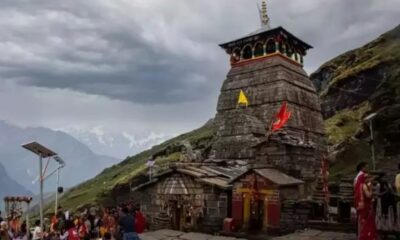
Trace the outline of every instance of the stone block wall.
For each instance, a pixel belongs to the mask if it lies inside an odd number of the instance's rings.
[[[298,230],[307,228],[309,218],[311,211],[312,206],[306,202],[299,202],[292,200],[287,200],[282,203],[281,215],[280,230],[283,232],[290,232]]]
[[[222,227],[223,219],[228,216],[228,208],[230,203],[228,199],[228,191],[197,182],[189,194],[160,194],[160,190],[164,185],[162,180],[152,185],[150,185],[131,194],[131,199],[135,202],[140,204],[141,208],[147,219],[152,230],[155,230],[165,228],[175,228],[171,223],[172,214],[170,205],[171,201],[176,201],[180,207],[182,222],[181,226],[182,228],[186,211],[191,208],[193,209],[193,228],[209,230],[216,229],[220,230]]]
[[[314,181],[320,165],[320,153],[324,151],[325,147],[323,122],[320,105],[314,86],[301,66],[288,62],[280,56],[273,56],[262,60],[231,68],[222,87],[218,102],[215,123],[218,130],[216,140],[212,147],[210,158],[219,159],[238,159],[246,161],[250,164],[255,162],[259,163],[262,158],[263,163],[272,165],[290,175],[308,181]],[[293,113],[284,128],[286,134],[299,140],[299,145],[313,145],[314,149],[288,148],[283,142],[273,146],[267,146],[263,149],[254,149],[253,147],[262,141],[271,125],[284,100],[288,102],[288,109]],[[249,107],[237,107],[237,100],[240,90],[244,91],[249,101]],[[266,151],[266,154],[259,154],[259,151]]]

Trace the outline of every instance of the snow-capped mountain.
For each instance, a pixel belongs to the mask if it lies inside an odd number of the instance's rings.
[[[173,135],[168,135],[161,133],[157,133],[151,132],[146,134],[138,135],[133,134],[129,132],[125,131],[118,133],[113,132],[109,132],[101,126],[96,126],[90,129],[86,129],[68,128],[63,130],[76,138],[88,146],[91,150],[95,152],[103,155],[107,155],[122,159],[152,147],[153,146],[173,137]]]

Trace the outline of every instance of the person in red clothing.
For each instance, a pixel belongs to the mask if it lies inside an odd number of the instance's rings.
[[[66,229],[65,233],[59,238],[62,240],[80,240],[78,232],[73,222],[69,220],[68,219],[65,223]]]
[[[144,232],[145,226],[145,218],[143,214],[140,210],[140,207],[135,207],[135,229],[138,234],[140,234]]]
[[[363,181],[360,187],[355,191],[360,191],[360,202],[358,211],[359,211],[360,226],[358,240],[378,240],[378,235],[376,227],[375,218],[375,213],[373,205],[373,200],[372,181],[372,177],[366,175],[365,179],[360,179]]]
[[[85,222],[85,218],[83,217],[79,218],[78,221],[77,228],[79,237],[81,240],[85,240],[87,237],[88,233],[88,229]]]

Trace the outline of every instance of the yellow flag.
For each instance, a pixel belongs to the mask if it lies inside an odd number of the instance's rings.
[[[247,107],[249,103],[247,98],[243,91],[241,89],[240,92],[238,100],[238,104],[241,105],[245,105]]]

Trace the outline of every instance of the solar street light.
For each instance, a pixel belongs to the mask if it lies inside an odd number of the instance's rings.
[[[60,171],[65,165],[65,163],[63,159],[58,155],[57,155],[53,157],[54,159],[59,165],[57,169],[57,187],[55,201],[55,215],[57,214],[58,206],[58,193],[62,193],[62,191],[60,191],[59,181],[60,179]]]
[[[43,158],[47,158],[52,157],[58,155],[53,151],[36,142],[32,142],[22,145],[22,147],[30,151],[35,154],[39,157],[39,172],[40,192],[40,226],[43,232],[44,229],[43,226],[44,223],[43,220],[43,180],[44,175],[43,170]],[[41,238],[43,239],[43,235]]]

